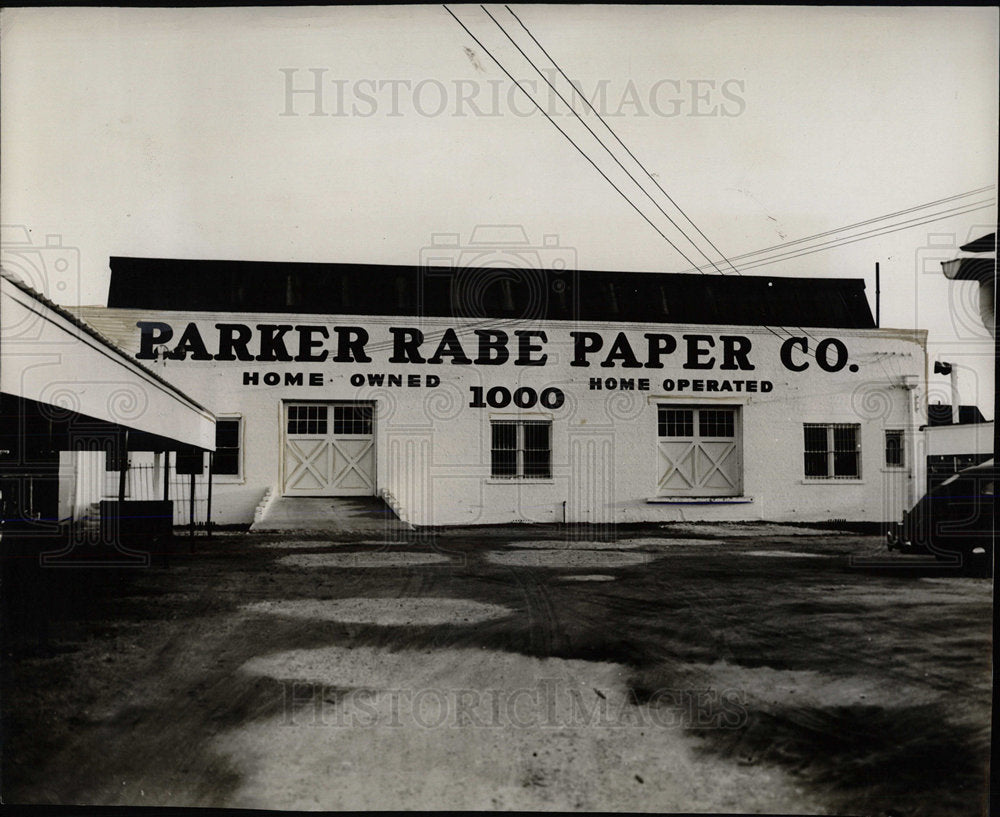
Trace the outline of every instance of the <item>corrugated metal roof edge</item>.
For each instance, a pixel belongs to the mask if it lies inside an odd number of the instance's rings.
[[[186,401],[197,409],[206,413],[215,419],[215,414],[161,376],[138,361],[109,339],[81,319],[35,290],[12,273],[0,268],[0,277],[7,280],[34,299],[55,312],[75,326],[101,343],[122,358]]]
[[[110,256],[111,282],[107,306],[119,308],[154,308],[147,300],[136,299],[128,285],[146,275],[162,274],[164,265],[174,265],[186,273],[226,269],[248,274],[265,273],[269,280],[281,271],[307,271],[311,273],[363,273],[370,276],[402,275],[411,277],[437,267],[433,265],[365,264],[314,262],[284,262],[251,260]],[[656,272],[619,272],[607,270],[573,269],[583,287],[617,281],[629,286],[642,281],[682,284],[687,292],[693,287],[712,288],[716,277],[745,289],[749,286],[775,285],[783,294],[798,289],[808,292],[833,289],[841,294],[850,320],[833,316],[808,324],[828,328],[875,327],[874,317],[864,292],[867,288],[864,278],[747,275],[734,276],[711,276]],[[335,309],[308,310],[314,314],[336,314],[355,315],[378,314],[399,315],[408,314],[406,307],[369,310],[362,303],[350,304]],[[706,321],[713,324],[740,325],[798,325],[798,321],[771,313],[767,319]],[[270,311],[285,313],[299,313],[301,308],[268,310],[253,308],[203,309],[191,305],[184,308],[174,305],[176,311],[223,311],[232,313]],[[625,311],[589,318],[595,320],[617,320],[629,322],[644,322]],[[540,273],[560,275],[564,270],[540,268]],[[465,272],[480,269],[484,272],[495,272],[497,268],[466,267]],[[440,308],[434,307],[428,314],[441,315]],[[584,289],[577,289],[575,298],[587,294]],[[437,302],[427,301],[425,309]],[[509,316],[497,314],[498,319]]]

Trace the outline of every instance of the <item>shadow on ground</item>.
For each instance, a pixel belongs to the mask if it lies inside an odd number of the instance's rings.
[[[251,534],[219,537],[164,569],[42,571],[33,566],[6,564],[3,586],[21,591],[4,595],[3,772],[7,802],[225,806],[241,775],[211,749],[221,732],[315,704],[311,700],[289,700],[287,684],[239,671],[253,657],[332,646],[422,650],[465,647],[626,665],[635,704],[649,706],[662,690],[736,696],[739,719],[686,726],[702,753],[747,765],[775,763],[798,777],[837,812],[954,815],[981,811],[989,742],[990,583],[941,566],[851,564],[859,539],[851,535],[730,542],[723,538],[696,548],[648,545],[633,549],[650,557],[642,565],[598,568],[613,581],[569,582],[567,576],[595,573],[596,568],[517,567],[490,562],[486,553],[514,549],[525,536],[457,530],[421,543],[394,543],[386,549],[448,554],[449,562],[390,569],[307,570],[279,563],[288,550],[268,548],[268,538]],[[304,599],[423,597],[467,598],[511,608],[512,617],[477,623],[398,627],[302,621],[242,612],[252,602]],[[304,538],[303,552],[326,552],[332,544],[320,538]],[[373,546],[338,543],[338,550],[370,550]],[[765,546],[783,556],[750,555]],[[764,684],[755,670],[771,671]]]

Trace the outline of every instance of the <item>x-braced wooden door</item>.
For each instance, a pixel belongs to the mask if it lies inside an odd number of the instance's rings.
[[[375,459],[374,406],[369,403],[332,402],[328,403],[291,403],[284,403],[283,417],[282,474],[282,494],[289,496],[342,496],[375,494]]]

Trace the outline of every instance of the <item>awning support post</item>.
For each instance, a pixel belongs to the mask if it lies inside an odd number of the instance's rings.
[[[124,432],[119,434],[116,439],[118,463],[120,467],[119,473],[118,496],[119,503],[124,502],[125,498],[127,472],[129,464],[128,457],[128,428]],[[119,515],[121,511],[119,507]]]
[[[195,476],[193,471],[190,476],[189,510],[189,535],[192,539],[191,546],[192,553],[194,547],[193,538],[195,534],[195,520],[194,516],[195,506]]]
[[[211,519],[212,501],[213,472],[214,458],[214,453],[209,451],[207,499],[206,520],[206,526],[207,538],[212,538],[212,523]]]

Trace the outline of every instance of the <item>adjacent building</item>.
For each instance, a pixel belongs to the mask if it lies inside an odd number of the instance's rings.
[[[983,462],[995,456],[996,442],[994,421],[986,421],[978,407],[973,405],[958,405],[957,369],[953,363],[938,360],[934,365],[934,373],[951,375],[952,405],[931,404],[928,408],[928,425],[923,430],[926,461],[924,477],[918,482],[929,491],[953,474],[963,469]],[[977,237],[962,245],[956,258],[942,262],[942,272],[951,281],[975,281],[978,285],[978,305],[979,319],[995,342],[995,310],[997,267],[996,256],[996,232]]]
[[[5,536],[43,540],[64,536],[67,521],[97,515],[101,499],[125,499],[119,466],[131,457],[151,462],[150,489],[156,488],[156,499],[163,497],[178,457],[200,461],[214,448],[217,431],[212,413],[149,367],[142,365],[72,313],[50,301],[11,273],[0,273],[0,520]]]

